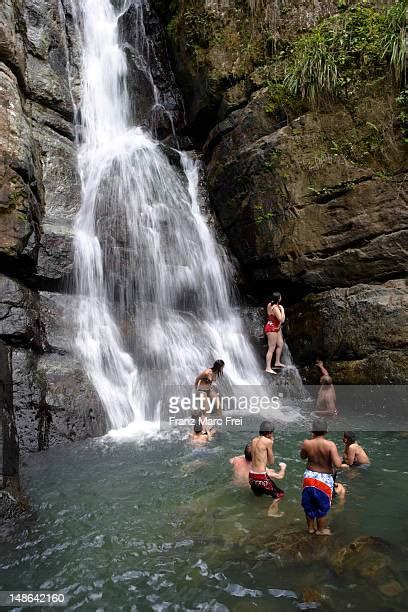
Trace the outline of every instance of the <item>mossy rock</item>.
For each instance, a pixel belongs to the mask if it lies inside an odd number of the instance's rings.
[[[370,578],[378,576],[386,569],[392,567],[392,561],[389,555],[390,549],[388,544],[382,539],[370,536],[361,536],[348,545],[338,550],[330,560],[330,564],[334,571],[339,575],[350,571],[358,574],[363,577]]]

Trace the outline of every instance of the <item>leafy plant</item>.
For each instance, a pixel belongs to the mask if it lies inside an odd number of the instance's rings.
[[[259,205],[254,205],[254,220],[256,224],[261,224],[265,222],[270,222],[276,216],[275,213],[269,211],[265,211],[263,207],[264,206],[257,204]]]
[[[327,40],[322,31],[318,30],[303,37],[295,44],[294,49],[292,64],[285,77],[284,84],[290,94],[297,96],[298,95],[308,100],[312,106],[316,105],[319,99],[322,94],[329,96],[335,92],[338,76],[338,67],[336,62],[336,58]]]
[[[397,81],[401,81],[406,82],[407,27],[407,18],[408,4],[407,0],[400,0],[388,9],[386,21],[386,29],[382,38],[383,53],[383,57],[389,56],[392,67]]]
[[[408,145],[408,89],[403,89],[400,93],[396,100],[397,104],[400,109],[399,115],[398,116],[398,120],[400,125],[404,143]]]
[[[406,36],[405,15],[408,0],[398,0],[394,5],[386,9],[380,9],[367,3],[360,5],[353,5],[341,13],[325,19],[310,32],[304,35],[293,44],[290,50],[289,61],[283,83],[288,92],[294,96],[299,96],[307,101],[312,107],[316,107],[321,100],[352,92],[358,71],[363,71],[362,77],[376,76],[389,62],[398,80],[405,75]]]

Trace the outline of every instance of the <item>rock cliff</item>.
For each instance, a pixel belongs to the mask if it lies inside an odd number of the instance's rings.
[[[72,345],[77,304],[73,292],[73,252],[74,220],[80,205],[80,187],[76,158],[76,142],[81,140],[79,112],[81,56],[82,41],[78,26],[78,3],[74,0],[4,0],[0,7],[0,236],[0,474],[6,484],[16,476],[18,469],[18,453],[40,450],[67,440],[72,441],[105,433],[108,425],[98,396],[75,355]],[[119,19],[119,31],[128,60],[128,88],[132,104],[134,125],[144,124],[159,138],[169,137],[175,129],[181,130],[185,124],[183,99],[176,85],[167,54],[165,35],[155,12],[147,1],[142,5],[136,0],[130,0]],[[142,28],[146,37],[139,36]]]
[[[408,242],[406,93],[404,79],[391,56],[390,37],[401,42],[402,59],[405,53],[404,2],[346,2],[294,0],[269,3],[245,0],[191,1],[168,3],[155,1],[165,21],[178,77],[187,101],[189,133],[203,149],[210,200],[243,273],[242,291],[256,304],[265,304],[273,290],[280,290],[289,309],[285,331],[293,355],[309,380],[314,380],[308,367],[318,355],[327,361],[338,382],[406,382],[408,371],[401,333],[406,332],[407,296],[406,279]]]
[[[5,484],[16,475],[18,464],[18,446],[22,452],[45,449],[50,445],[66,440],[74,440],[104,432],[106,424],[97,396],[72,352],[69,322],[75,315],[75,300],[69,293],[73,265],[72,258],[73,221],[80,202],[80,186],[76,168],[74,136],[74,100],[78,97],[80,41],[74,27],[71,1],[67,0],[4,0],[0,7],[0,170],[2,178],[0,196],[0,387],[4,444],[0,470]],[[9,439],[5,439],[5,431],[10,432]]]
[[[137,3],[132,1],[119,22],[129,64],[128,81],[136,124],[142,117],[160,139],[169,136],[173,126],[203,151],[211,204],[241,268],[241,288],[254,307],[264,304],[272,290],[281,289],[289,308],[286,335],[296,361],[309,377],[308,367],[317,355],[328,360],[337,382],[406,382],[408,367],[404,346],[406,338],[407,289],[404,280],[407,268],[406,133],[406,91],[397,58],[403,58],[397,35],[399,2],[372,3],[326,0],[279,0],[270,3],[259,0],[185,0],[178,2],[152,2],[166,27],[176,78],[172,74],[159,21],[148,4],[144,8],[146,32],[156,57],[150,73],[135,62]],[[79,97],[81,41],[75,26],[73,0],[3,0],[0,7],[0,384],[2,419],[2,476],[12,479],[18,464],[18,442],[22,451],[42,450],[51,444],[103,433],[107,427],[99,401],[72,350],[72,326],[76,305],[71,292],[73,223],[81,198],[75,155],[75,110]],[[184,95],[186,113],[176,82]]]

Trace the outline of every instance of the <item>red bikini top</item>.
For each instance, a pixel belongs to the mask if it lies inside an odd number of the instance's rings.
[[[268,321],[275,323],[278,325],[280,325],[280,322],[278,318],[273,313],[269,315],[268,316]],[[281,313],[282,311],[282,307],[279,305],[277,305],[280,311]]]

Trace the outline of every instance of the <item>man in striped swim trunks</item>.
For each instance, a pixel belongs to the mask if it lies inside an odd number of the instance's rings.
[[[313,422],[312,429],[312,439],[305,440],[302,445],[300,453],[301,458],[308,460],[307,467],[304,473],[302,496],[302,506],[305,512],[308,530],[309,534],[324,535],[332,535],[328,526],[328,520],[327,516],[330,510],[334,484],[333,475],[333,468],[340,468],[343,463],[334,442],[324,439],[327,432],[327,422],[321,418]]]

